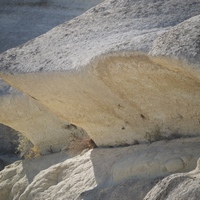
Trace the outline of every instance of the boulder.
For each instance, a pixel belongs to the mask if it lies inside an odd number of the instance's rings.
[[[145,144],[141,145],[137,145],[121,148],[98,148],[91,150],[85,150],[79,155],[72,157],[67,153],[63,151],[60,153],[52,154],[30,160],[18,161],[11,165],[7,166],[4,170],[0,172],[0,192],[1,200],[14,199],[26,200],[29,199],[33,200],[42,199],[84,199],[91,200],[96,199],[113,200],[128,199],[140,200],[144,198],[151,188],[163,178],[173,173],[184,172],[190,171],[194,169],[199,156],[200,144],[199,138],[191,138],[187,139],[179,139],[171,141],[161,141],[153,143],[150,145]],[[190,178],[189,182],[193,184],[197,183],[195,178]],[[199,185],[194,186],[196,190]],[[183,199],[187,199],[182,195]]]
[[[198,67],[200,60],[200,15],[197,15],[173,27],[167,31],[156,38],[150,51],[149,54],[155,56],[163,56],[178,57],[179,59],[186,60],[190,63],[197,64],[197,68]]]
[[[3,82],[0,82],[1,89],[0,92],[0,122],[18,131],[27,137],[34,145],[38,147],[42,154],[52,153],[60,151],[64,148],[69,148],[69,146],[81,140],[85,141],[87,143],[89,139],[88,135],[81,129],[73,125],[68,123],[64,120],[58,117],[42,105],[35,99],[24,94],[12,88],[8,85]],[[6,146],[7,150],[12,142],[12,137],[9,138],[9,131],[4,130],[4,132],[0,134],[0,136],[4,137],[3,144],[0,149]],[[8,138],[8,139],[7,144],[5,138]],[[15,139],[17,143],[17,139]]]
[[[64,23],[41,36],[17,48],[8,50],[0,55],[1,65],[1,77],[7,82],[35,99],[38,103],[43,105],[58,117],[62,117],[66,121],[84,129],[98,146],[112,146],[129,145],[138,142],[150,142],[164,138],[196,136],[200,134],[199,120],[200,116],[199,110],[200,104],[199,80],[200,76],[198,58],[198,41],[195,47],[191,47],[198,39],[198,28],[200,9],[200,2],[196,0],[179,1],[165,0],[158,1],[150,0],[139,1],[117,0],[107,0],[86,12],[82,15]],[[169,44],[174,51],[167,50]],[[169,34],[171,39],[163,40]],[[191,63],[190,57],[195,62]],[[162,49],[162,45],[167,47]]]
[[[178,173],[167,177],[158,183],[156,185],[146,196],[143,200],[154,200],[175,199],[187,199],[196,200],[200,198],[200,192],[199,188],[200,182],[200,158],[197,163],[197,165],[196,169],[190,172],[186,173]]]

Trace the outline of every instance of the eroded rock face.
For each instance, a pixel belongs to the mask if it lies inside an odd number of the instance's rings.
[[[169,55],[190,61],[191,54],[195,54],[192,59],[198,61],[198,44],[190,51],[190,41],[198,41],[198,27],[199,17],[190,18],[200,13],[199,1],[153,1],[133,1],[120,0],[116,1],[106,1],[88,11],[82,15],[63,24],[18,48],[12,49],[0,55],[1,65],[1,77],[13,86],[34,98],[57,116],[62,118],[68,122],[83,128],[95,142],[99,146],[114,146],[132,144],[136,142],[152,141],[151,137],[158,138],[171,138],[175,136],[200,135],[199,121],[200,117],[199,109],[200,105],[199,78],[199,63],[193,68],[190,64],[168,58],[156,58],[145,54],[149,52],[153,55]],[[160,44],[171,43],[171,54],[164,52],[158,43],[166,34],[171,35],[172,39]],[[181,53],[184,38],[188,38],[184,44],[184,53]],[[133,52],[137,50],[147,52],[139,54]],[[178,34],[178,38],[174,38],[174,32]]]
[[[150,52],[151,55],[156,56],[176,56],[182,59],[185,59],[190,62],[193,63],[199,64],[200,60],[200,15],[191,18],[181,23],[162,34],[154,41],[153,46]]]
[[[59,118],[54,114],[47,109],[42,105],[37,102],[37,100],[22,93],[12,88],[8,85],[2,82],[0,84],[1,87],[0,92],[0,121],[4,124],[11,127],[25,135],[33,144],[39,148],[42,154],[51,153],[60,151],[64,148],[68,148],[71,144],[78,142],[81,140],[85,141],[89,139],[88,135],[81,129],[77,127],[66,122],[66,121]],[[9,141],[12,142],[12,140]]]
[[[198,160],[196,169],[188,173],[186,173],[174,174],[166,178],[161,181],[148,193],[144,199],[145,200],[155,200],[174,199],[187,199],[196,200],[200,198],[200,192],[199,188],[200,184],[200,172],[199,170],[200,160]]]
[[[56,145],[55,140],[62,144],[64,133],[60,126],[69,129],[79,126],[86,131],[98,146],[118,146],[136,144],[135,146],[115,148],[100,148],[86,152],[72,158],[67,156],[55,157],[59,154],[28,161],[18,162],[2,171],[0,179],[0,194],[3,199],[46,199],[50,198],[71,199],[135,199],[152,198],[155,190],[147,194],[151,187],[156,184],[158,180],[173,173],[186,172],[193,169],[199,156],[200,112],[200,99],[199,32],[200,1],[194,0],[181,1],[163,0],[159,1],[149,0],[140,1],[118,0],[108,0],[86,12],[82,15],[57,27],[45,34],[17,48],[9,50],[0,55],[1,67],[1,77],[10,84],[20,90],[24,94],[2,95],[0,103],[0,110],[3,114],[0,119],[3,123],[32,135],[37,144],[45,147],[51,144]],[[157,192],[158,198],[166,198],[165,194],[174,184],[179,183],[175,195],[172,190],[169,197],[176,195],[181,198],[198,197],[197,186],[192,187],[195,191],[191,197],[192,186],[182,195],[180,189],[188,184],[199,183],[188,177],[182,182],[173,177],[162,180],[170,187],[163,189],[158,186]],[[70,132],[67,138],[72,155],[82,140]],[[195,138],[174,140],[178,138],[195,136]],[[39,129],[43,134],[37,134]],[[44,137],[47,132],[48,138]]]
[[[99,148],[83,152],[79,155],[71,158],[64,152],[58,154],[54,154],[31,160],[26,160],[18,162],[6,167],[0,174],[0,194],[2,200],[15,199],[25,200],[29,199],[33,200],[40,199],[85,199],[89,200],[96,199],[112,200],[125,199],[132,199],[139,200],[143,199],[150,189],[160,180],[164,177],[172,173],[189,171],[194,169],[199,155],[200,142],[199,138],[192,138],[188,139],[181,139],[170,141],[164,141],[156,142],[150,145],[138,145],[121,148]],[[190,183],[193,181],[190,178]]]

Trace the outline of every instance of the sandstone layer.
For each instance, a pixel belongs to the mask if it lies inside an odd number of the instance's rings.
[[[24,200],[55,199],[114,199],[157,199],[161,200],[173,198],[199,200],[199,161],[195,171],[193,171],[199,158],[200,120],[200,53],[200,45],[199,41],[200,29],[200,0],[187,0],[183,1],[175,0],[106,0],[83,14],[20,46],[0,54],[0,77],[20,92],[11,91],[5,88],[0,98],[0,122],[20,131],[33,141],[42,151],[47,149],[67,146],[67,153],[63,150],[58,154],[54,154],[31,160],[19,161],[5,168],[0,174],[0,195],[3,200],[14,199]],[[87,142],[93,140],[99,148],[81,151],[87,146]],[[48,150],[53,153],[52,149]]]
[[[17,91],[12,88],[8,85],[4,83],[1,84],[2,87],[0,91],[0,119],[1,123],[11,127],[16,130],[25,135],[33,144],[39,148],[42,154],[43,154],[61,151],[64,148],[68,148],[70,145],[70,143],[74,143],[77,141],[83,140],[84,141],[89,139],[86,133],[81,129],[62,120],[50,111],[40,104],[33,98],[28,97],[28,96]]]
[[[199,111],[200,103],[199,80],[200,76],[199,67],[199,42],[200,2],[195,0],[182,2],[178,1],[129,1],[123,0],[113,1],[109,0],[102,3],[91,9],[82,15],[67,22],[53,29],[47,33],[17,48],[9,50],[0,55],[1,65],[1,77],[14,87],[35,99],[38,103],[42,104],[59,118],[83,128],[95,142],[99,146],[113,146],[134,144],[136,140],[140,142],[146,142],[156,135],[161,138],[170,138],[190,135],[195,136],[200,135],[200,115]],[[136,54],[135,51],[142,51]],[[178,8],[178,13],[174,11]]]

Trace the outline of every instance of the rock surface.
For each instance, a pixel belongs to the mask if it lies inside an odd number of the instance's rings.
[[[199,109],[200,105],[199,78],[200,78],[199,63],[194,66],[182,61],[183,57],[189,62],[190,54],[194,54],[193,61],[198,62],[198,42],[192,51],[188,51],[194,42],[198,40],[198,28],[199,16],[193,17],[200,14],[200,2],[195,0],[182,2],[169,0],[165,1],[133,1],[123,0],[113,1],[109,0],[102,3],[91,9],[82,15],[71,20],[53,29],[47,33],[17,48],[9,50],[0,55],[1,65],[1,77],[10,84],[25,93],[31,96],[57,116],[84,129],[98,146],[113,146],[134,144],[136,140],[141,143],[146,142],[152,138],[171,138],[177,136],[200,135],[199,121],[200,117]],[[167,41],[162,45],[171,44],[171,54],[175,57],[181,59],[181,61],[164,58],[153,57],[144,53],[136,53],[132,51],[142,51],[150,54],[165,55],[159,48],[159,41],[165,36],[161,34],[171,34],[175,31],[179,34],[178,38]],[[182,42],[183,38],[192,38],[185,42],[184,53],[182,53]],[[193,27],[194,32],[188,31]],[[176,39],[176,43],[171,42]]]
[[[0,77],[20,91],[12,91],[3,84],[0,105],[0,122],[21,131],[40,147],[46,149],[51,143],[52,147],[62,146],[67,142],[67,153],[63,150],[58,154],[54,154],[34,159],[17,162],[0,172],[0,195],[3,200],[14,199],[24,200],[55,199],[101,199],[105,200],[132,199],[199,199],[199,163],[195,171],[187,172],[194,169],[199,156],[200,124],[200,87],[199,40],[200,4],[199,0],[188,0],[184,1],[174,0],[107,0],[83,14],[20,46],[0,54]],[[99,147],[104,146],[114,147],[80,151],[89,145],[82,140],[86,133],[77,138],[76,132],[67,132],[66,142],[63,128],[72,131],[77,126],[83,128]],[[168,177],[159,182],[163,178]]]
[[[143,199],[149,190],[163,177],[175,172],[183,172],[192,170],[196,167],[196,162],[199,156],[200,144],[200,138],[191,138],[189,139],[181,139],[170,141],[164,141],[156,142],[150,145],[138,145],[121,148],[108,148],[96,149],[83,152],[79,155],[72,157],[64,152],[57,154],[53,154],[39,158],[17,162],[5,168],[0,174],[0,195],[2,200],[25,200],[29,199],[33,200],[44,199],[100,199],[106,200],[131,199],[139,200]]]
[[[62,70],[82,69],[86,64],[90,63],[92,58],[112,52],[121,51],[142,51],[147,52],[151,50],[152,43],[157,36],[174,26],[192,17],[200,14],[200,4],[198,0],[188,0],[184,1],[164,0],[157,1],[151,0],[136,1],[122,0],[113,1],[111,0],[107,0],[86,12],[82,15],[64,23],[45,34],[15,49],[13,49],[1,54],[1,71],[16,73],[20,73]],[[187,32],[186,34],[191,34]]]
[[[184,59],[190,62],[191,63],[195,63],[199,64],[200,60],[200,15],[191,18],[183,22],[172,28],[168,31],[162,34],[154,41],[153,46],[151,49],[150,54],[154,56],[162,55],[163,56],[177,56],[182,59]]]
[[[43,154],[61,151],[64,148],[69,148],[70,143],[75,143],[81,140],[85,141],[89,140],[88,135],[81,129],[59,118],[54,114],[47,109],[42,105],[38,103],[38,101],[33,98],[19,92],[10,87],[4,83],[1,83],[2,88],[0,91],[0,121],[4,124],[11,127],[25,135],[33,144],[39,148],[42,154]]]
[[[157,184],[147,195],[144,199],[145,200],[155,200],[174,199],[185,199],[196,200],[200,198],[200,189],[199,191],[200,183],[200,158],[197,163],[197,165],[196,169],[188,173],[186,173],[174,174],[164,179]]]

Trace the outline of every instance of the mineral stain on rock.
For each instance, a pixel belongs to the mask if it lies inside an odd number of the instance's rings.
[[[20,46],[0,54],[0,77],[13,87],[22,92],[18,92],[6,89],[0,97],[0,122],[18,130],[29,137],[32,142],[45,154],[51,146],[51,154],[31,160],[21,161],[7,167],[1,172],[0,181],[0,195],[2,199],[55,199],[59,198],[68,199],[133,199],[137,200],[146,199],[199,199],[199,166],[194,170],[199,155],[200,117],[200,82],[199,47],[200,2],[193,0],[182,1],[174,0],[140,0],[136,1],[120,0],[113,1],[105,0],[98,5],[79,16],[56,27],[44,34]],[[39,8],[38,0],[33,8]],[[41,7],[45,8],[47,1]],[[54,154],[64,148],[60,153]],[[158,181],[158,184],[150,190]],[[167,177],[159,182],[163,177]]]

